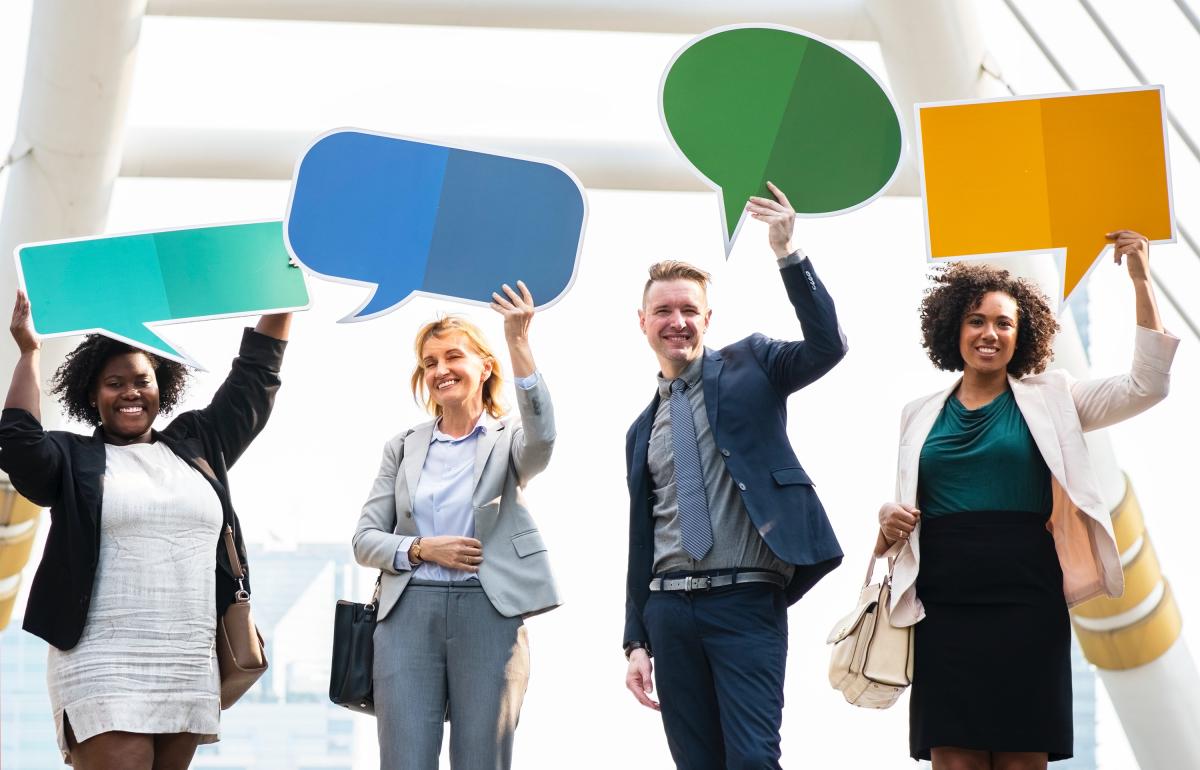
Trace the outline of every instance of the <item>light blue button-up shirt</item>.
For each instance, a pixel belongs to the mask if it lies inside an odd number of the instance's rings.
[[[419,480],[413,496],[413,515],[417,530],[424,536],[450,536],[475,537],[473,505],[474,469],[478,438],[485,426],[478,424],[467,435],[457,438],[447,435],[435,426]],[[426,561],[417,566],[413,573],[413,578],[442,581],[460,581],[476,578],[476,573],[448,568]],[[394,556],[394,568],[398,571],[414,569],[408,558],[408,552],[416,537],[403,537]],[[516,378],[517,387],[527,390],[537,384],[537,372],[528,377]]]

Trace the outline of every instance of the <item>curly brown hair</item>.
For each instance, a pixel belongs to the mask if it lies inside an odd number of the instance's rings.
[[[1026,279],[1011,277],[1008,271],[980,263],[959,262],[936,268],[930,278],[934,285],[927,289],[920,307],[922,343],[931,361],[937,368],[947,371],[962,371],[965,365],[959,347],[961,325],[966,315],[977,307],[988,292],[1002,292],[1013,298],[1018,306],[1016,348],[1006,369],[1015,377],[1042,372],[1053,358],[1053,341],[1059,325],[1046,297],[1034,283]]]
[[[83,342],[67,355],[52,377],[51,393],[56,396],[67,416],[77,421],[96,426],[102,422],[99,410],[92,404],[92,395],[101,372],[108,361],[115,356],[135,352],[145,355],[153,367],[159,391],[159,410],[161,414],[169,414],[182,398],[190,373],[187,367],[177,362],[159,357],[125,343],[97,334],[87,336]]]

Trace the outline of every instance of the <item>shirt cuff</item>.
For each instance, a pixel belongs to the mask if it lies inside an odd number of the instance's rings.
[[[515,377],[515,383],[521,390],[530,390],[537,384],[539,373],[536,369],[534,373],[526,377]]]
[[[411,536],[402,537],[402,538],[393,559],[393,566],[396,571],[411,571],[413,567],[408,558],[408,552],[416,538]]]
[[[783,257],[777,259],[777,264],[780,269],[793,265],[799,264],[807,257],[802,248],[797,248],[795,251]]]

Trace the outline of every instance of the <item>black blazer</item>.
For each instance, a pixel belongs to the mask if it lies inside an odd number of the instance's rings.
[[[51,521],[43,555],[32,582],[23,627],[61,650],[73,648],[81,637],[90,604],[98,559],[103,476],[106,462],[105,447],[99,427],[91,437],[63,431],[46,431],[27,410],[8,408],[0,418],[0,468],[6,472],[16,490],[36,504],[51,508]],[[247,564],[240,526],[228,492],[227,471],[266,424],[280,382],[279,371],[286,343],[246,328],[239,353],[228,376],[207,408],[181,413],[161,432],[154,431],[154,439],[161,441],[208,480],[220,499],[225,522],[232,525],[239,557]],[[227,555],[219,540],[213,544],[216,556],[216,602],[218,618],[231,602],[237,587]]]
[[[705,348],[702,375],[706,411],[714,439],[757,531],[779,559],[796,566],[794,577],[785,590],[790,604],[796,601],[842,560],[842,551],[810,479],[801,466],[787,437],[786,397],[829,372],[848,352],[839,326],[833,301],[807,259],[779,271],[801,326],[804,341],[781,341],[754,334],[717,351]],[[647,458],[649,438],[659,401],[657,394],[627,432],[626,451],[630,508],[630,538],[624,642],[648,642],[642,616],[652,575],[654,543],[653,496]]]

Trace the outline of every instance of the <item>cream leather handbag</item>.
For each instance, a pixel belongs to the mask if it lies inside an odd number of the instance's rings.
[[[876,557],[871,558],[857,605],[854,610],[835,625],[826,642],[833,645],[829,674],[830,686],[842,692],[847,702],[857,706],[871,708],[887,708],[894,704],[904,690],[911,684],[913,672],[913,626],[899,628],[891,626],[889,606],[892,560],[904,544],[898,543],[883,555],[889,559],[888,574],[878,583],[870,583],[874,573]]]

